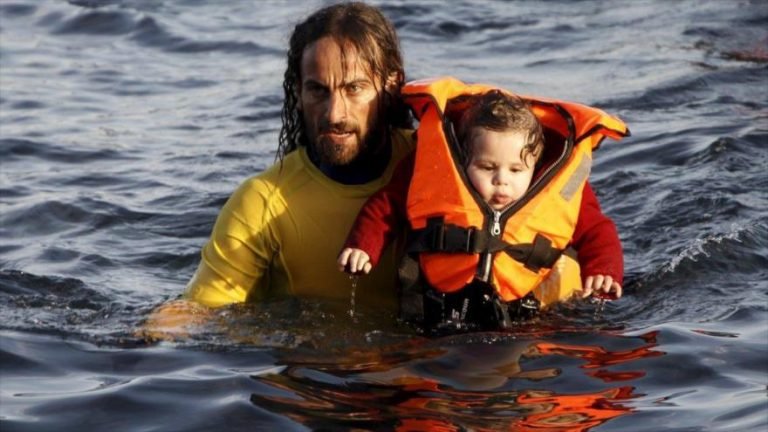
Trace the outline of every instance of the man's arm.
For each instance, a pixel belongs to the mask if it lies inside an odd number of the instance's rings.
[[[264,289],[261,282],[268,272],[276,249],[270,222],[273,218],[269,204],[269,199],[272,194],[268,185],[256,178],[244,182],[233,194],[221,210],[213,229],[210,240],[203,248],[200,265],[186,288],[184,297],[206,306],[217,307],[229,304],[245,302],[253,289]]]
[[[203,248],[201,261],[194,275],[188,284],[182,299],[172,301],[161,305],[152,312],[139,333],[151,339],[164,339],[185,335],[194,327],[206,323],[213,314],[209,307],[219,307],[229,304],[245,302],[254,289],[264,289],[264,276],[268,274],[274,252],[274,239],[270,228],[271,212],[267,202],[271,194],[267,185],[257,179],[250,179],[241,185],[230,198],[220,212],[208,242]]]

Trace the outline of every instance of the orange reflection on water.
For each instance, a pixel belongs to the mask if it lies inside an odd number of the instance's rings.
[[[535,344],[536,350],[542,355],[561,355],[583,359],[587,362],[580,367],[587,369],[593,369],[622,364],[642,359],[663,356],[664,352],[652,349],[658,346],[657,339],[658,331],[653,331],[638,337],[646,342],[643,346],[634,349],[621,351],[609,351],[602,347],[597,346],[564,344],[548,342],[539,342]],[[601,369],[586,374],[607,382],[611,382],[631,380],[645,376],[645,371],[609,371],[605,369]]]
[[[493,431],[500,430],[542,432],[586,431],[634,411],[628,401],[643,395],[634,393],[634,386],[602,387],[594,385],[575,387],[575,392],[564,392],[570,376],[581,373],[599,380],[599,384],[630,381],[645,376],[645,371],[610,371],[614,365],[625,365],[633,361],[665,355],[653,349],[657,345],[655,332],[621,340],[641,339],[643,344],[636,348],[610,351],[602,347],[541,341],[507,340],[502,343],[473,343],[434,346],[410,351],[354,353],[345,358],[326,359],[315,364],[316,359],[296,359],[279,374],[253,377],[273,390],[251,395],[251,402],[273,413],[285,416],[312,429],[335,428],[368,430],[373,429],[408,431]],[[585,363],[562,369],[560,356],[575,358]]]
[[[521,406],[531,407],[534,413],[527,415],[516,424],[514,430],[523,431],[566,431],[581,432],[602,424],[609,420],[627,414],[633,410],[619,403],[637,396],[632,394],[633,387],[617,387],[598,392],[569,395],[558,395],[548,391],[528,391],[520,395],[516,400]]]
[[[411,388],[419,387],[423,390],[431,389],[431,397],[422,392],[420,397],[412,398],[393,408],[400,419],[396,430],[400,432],[413,431],[496,431],[503,430],[527,432],[580,432],[587,431],[612,419],[632,412],[632,407],[624,406],[621,402],[639,396],[632,394],[633,387],[618,387],[590,393],[570,394],[559,394],[545,390],[524,390],[520,392],[478,392],[464,393],[443,389],[434,382],[424,381],[418,386],[412,382]]]

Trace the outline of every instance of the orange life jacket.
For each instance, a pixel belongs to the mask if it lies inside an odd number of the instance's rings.
[[[469,184],[459,158],[450,118],[446,111],[459,96],[482,94],[492,90],[505,91],[494,86],[466,84],[452,77],[410,82],[402,88],[402,95],[419,120],[414,171],[407,199],[407,216],[419,246],[410,249],[417,252],[420,271],[433,288],[442,293],[455,292],[476,279],[489,282],[503,301],[517,300],[532,292],[545,305],[567,297],[582,286],[576,260],[563,253],[570,244],[579,215],[582,191],[591,169],[591,153],[605,137],[619,139],[629,134],[622,121],[598,109],[578,104],[543,98],[519,96],[530,103],[545,132],[547,151],[558,145],[563,149],[536,178],[524,196],[508,208],[497,212],[485,203]]]

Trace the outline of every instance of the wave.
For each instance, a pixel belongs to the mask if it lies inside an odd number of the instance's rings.
[[[22,329],[26,330],[38,328],[61,329],[63,325],[75,329],[88,317],[103,311],[104,307],[110,304],[112,299],[100,291],[91,289],[80,279],[54,276],[41,276],[14,270],[0,270],[0,304],[4,306],[1,310],[0,329]]]
[[[132,211],[124,207],[104,201],[93,199],[85,198],[73,203],[56,200],[47,201],[27,207],[5,212],[0,220],[4,226],[20,235],[37,235],[48,234],[65,230],[75,229],[75,234],[88,232],[93,229],[103,229],[118,224],[132,223],[145,221],[154,216],[154,213]]]
[[[27,139],[19,138],[2,138],[0,141],[0,158],[5,162],[9,162],[20,161],[30,157],[50,162],[74,164],[102,161],[127,160],[131,160],[135,158],[124,153],[110,148],[89,150],[87,149],[78,149],[71,146],[65,146]]]
[[[713,273],[717,275],[738,274],[742,277],[757,274],[765,273],[768,268],[768,227],[760,221],[752,221],[752,223],[740,224],[734,224],[728,232],[716,234],[708,234],[690,241],[663,266],[658,271],[656,278],[663,274],[691,275],[704,276],[708,273]]]
[[[185,54],[190,54],[210,52],[219,52],[258,56],[265,55],[283,55],[282,50],[272,48],[250,41],[242,41],[224,40],[214,41],[206,40],[202,41],[179,35],[174,34],[168,30],[146,11],[141,12],[124,9],[115,9],[105,10],[108,4],[92,5],[67,17],[62,17],[58,20],[54,17],[50,17],[44,24],[53,25],[52,34],[61,36],[72,35],[116,36],[127,35],[129,39],[143,46],[160,49],[169,52]]]
[[[271,48],[249,41],[199,41],[175,35],[167,31],[152,18],[146,17],[137,22],[135,29],[135,34],[130,38],[142,46],[155,47],[172,53],[191,54],[209,52],[219,52],[257,56],[268,55],[280,56],[284,54],[282,50]]]
[[[34,5],[18,3],[6,3],[0,4],[0,15],[10,18],[19,17],[23,17],[31,15],[35,13],[38,8]]]
[[[147,343],[135,333],[144,317],[148,315],[153,307],[144,296],[133,293],[129,299],[102,287],[98,288],[91,287],[80,279],[53,275],[39,275],[17,270],[0,269],[0,331],[22,331],[28,333],[53,336],[57,339],[77,339],[103,345],[122,347],[141,346]]]
[[[132,14],[122,11],[88,11],[90,12],[80,13],[70,18],[65,20],[53,29],[52,34],[59,35],[77,34],[100,35],[117,35],[128,34],[134,31],[137,25],[135,18]]]
[[[654,250],[667,249],[664,259],[649,259],[641,266],[642,271],[629,277],[625,287],[630,301],[621,300],[622,305],[613,317],[625,321],[629,321],[635,326],[653,322],[701,322],[722,320],[742,309],[757,308],[764,312],[768,311],[759,288],[768,278],[768,227],[760,219],[743,223],[736,223],[727,230],[717,233],[705,233],[686,239],[666,240],[667,248],[657,244],[652,246]],[[736,296],[734,291],[741,292]]]

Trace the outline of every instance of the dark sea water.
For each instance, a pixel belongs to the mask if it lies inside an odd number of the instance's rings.
[[[180,342],[148,343],[133,333],[155,306],[177,296],[191,276],[218,211],[239,182],[273,163],[279,126],[285,46],[292,26],[321,2],[165,0],[0,0],[0,429],[4,431],[412,430],[641,431],[768,431],[768,1],[426,1],[378,2],[401,34],[408,79],[450,74],[466,80],[498,84],[514,91],[583,102],[619,115],[630,126],[633,136],[619,143],[606,141],[596,155],[592,181],[606,213],[615,219],[625,248],[626,296],[599,312],[588,302],[562,306],[535,323],[507,334],[477,334],[425,340],[394,324],[391,313],[336,305],[297,301],[222,309],[214,323]]]

